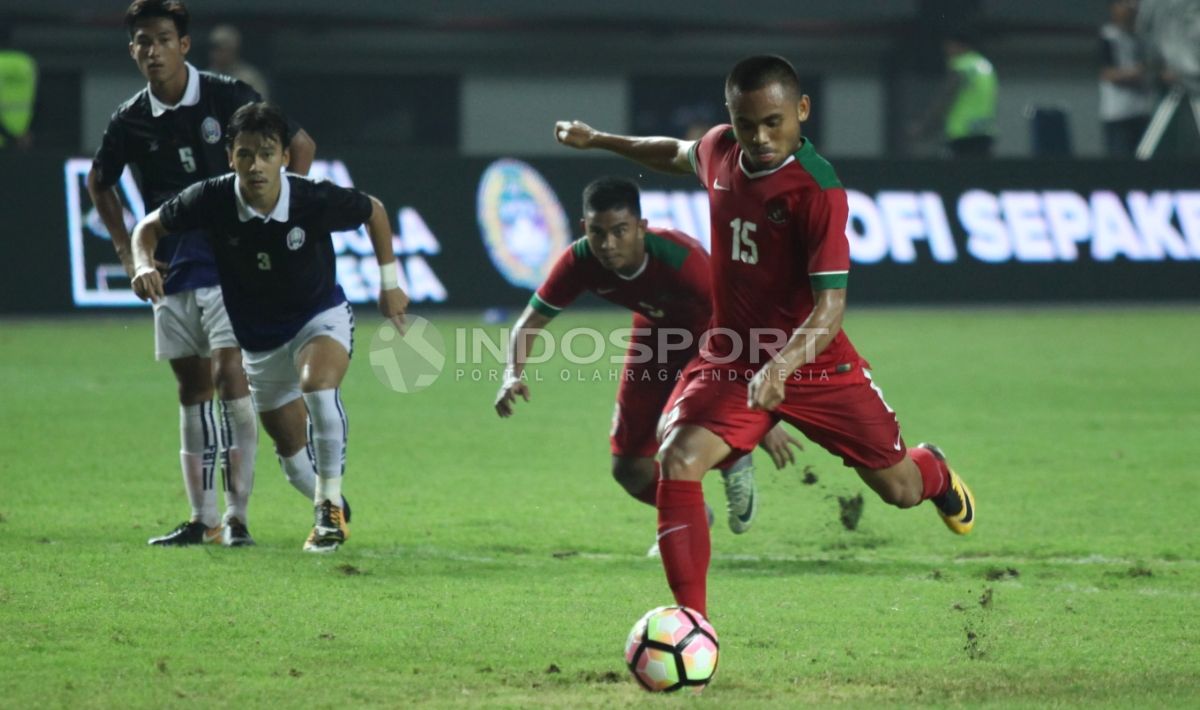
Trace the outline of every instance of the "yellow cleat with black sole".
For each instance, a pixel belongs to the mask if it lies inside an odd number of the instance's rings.
[[[941,462],[945,465],[950,477],[950,486],[944,494],[931,499],[944,523],[953,532],[959,535],[966,535],[972,531],[975,520],[975,499],[970,489],[962,479],[946,462],[946,456],[935,444],[921,443],[917,447],[927,449]]]

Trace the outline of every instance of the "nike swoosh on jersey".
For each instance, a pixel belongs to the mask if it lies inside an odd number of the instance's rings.
[[[615,288],[598,288],[595,292],[599,295],[604,295],[612,292],[616,290]]]
[[[719,179],[714,179],[713,185],[715,190],[728,191],[731,189],[729,187],[720,185]]]

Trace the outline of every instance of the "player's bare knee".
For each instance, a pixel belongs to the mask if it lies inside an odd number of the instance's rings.
[[[697,465],[694,457],[677,444],[671,443],[660,451],[659,459],[662,478],[668,480],[701,480],[705,471]]]
[[[224,400],[235,400],[249,395],[249,384],[242,365],[240,350],[236,349],[223,349],[214,352],[213,365],[213,379],[217,393]]]

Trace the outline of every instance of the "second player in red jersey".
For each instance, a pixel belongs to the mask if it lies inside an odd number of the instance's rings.
[[[790,422],[820,446],[841,457],[884,501],[905,509],[930,498],[950,530],[965,535],[974,524],[974,504],[970,493],[934,445],[905,448],[895,416],[842,329],[849,264],[846,194],[832,167],[800,133],[812,107],[791,64],[778,56],[756,56],[738,62],[727,77],[725,91],[731,124],[714,127],[698,142],[606,134],[579,122],[560,122],[554,127],[557,141],[575,148],[604,148],[663,172],[695,173],[707,189],[710,205],[715,312],[710,335],[674,393],[665,418],[666,437],[659,453],[663,473],[657,498],[660,546],[667,579],[678,603],[706,613],[710,538],[703,523],[702,477],[712,465],[749,448],[778,420]]]
[[[502,417],[512,416],[517,398],[530,399],[525,363],[534,335],[586,291],[633,312],[610,436],[613,476],[630,495],[652,506],[656,502],[658,477],[654,457],[658,449],[657,423],[686,364],[695,357],[711,316],[711,275],[708,255],[695,239],[679,231],[650,228],[641,216],[639,191],[633,182],[615,178],[603,178],[590,184],[584,192],[584,219],[580,222],[587,236],[575,242],[559,259],[514,326],[505,377],[494,406]],[[757,509],[750,455],[753,446],[732,458],[723,471],[731,529],[737,534],[747,530]],[[789,447],[798,443],[778,429],[762,443],[778,467],[794,460]]]

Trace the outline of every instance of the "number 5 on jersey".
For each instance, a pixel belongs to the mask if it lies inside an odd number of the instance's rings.
[[[737,218],[731,221],[730,225],[733,231],[732,248],[732,260],[741,261],[747,264],[756,264],[758,260],[758,254],[757,245],[751,235],[757,231],[757,224]]]
[[[194,157],[192,147],[184,147],[179,149],[180,159],[185,172],[190,173],[196,172],[197,166]]]

